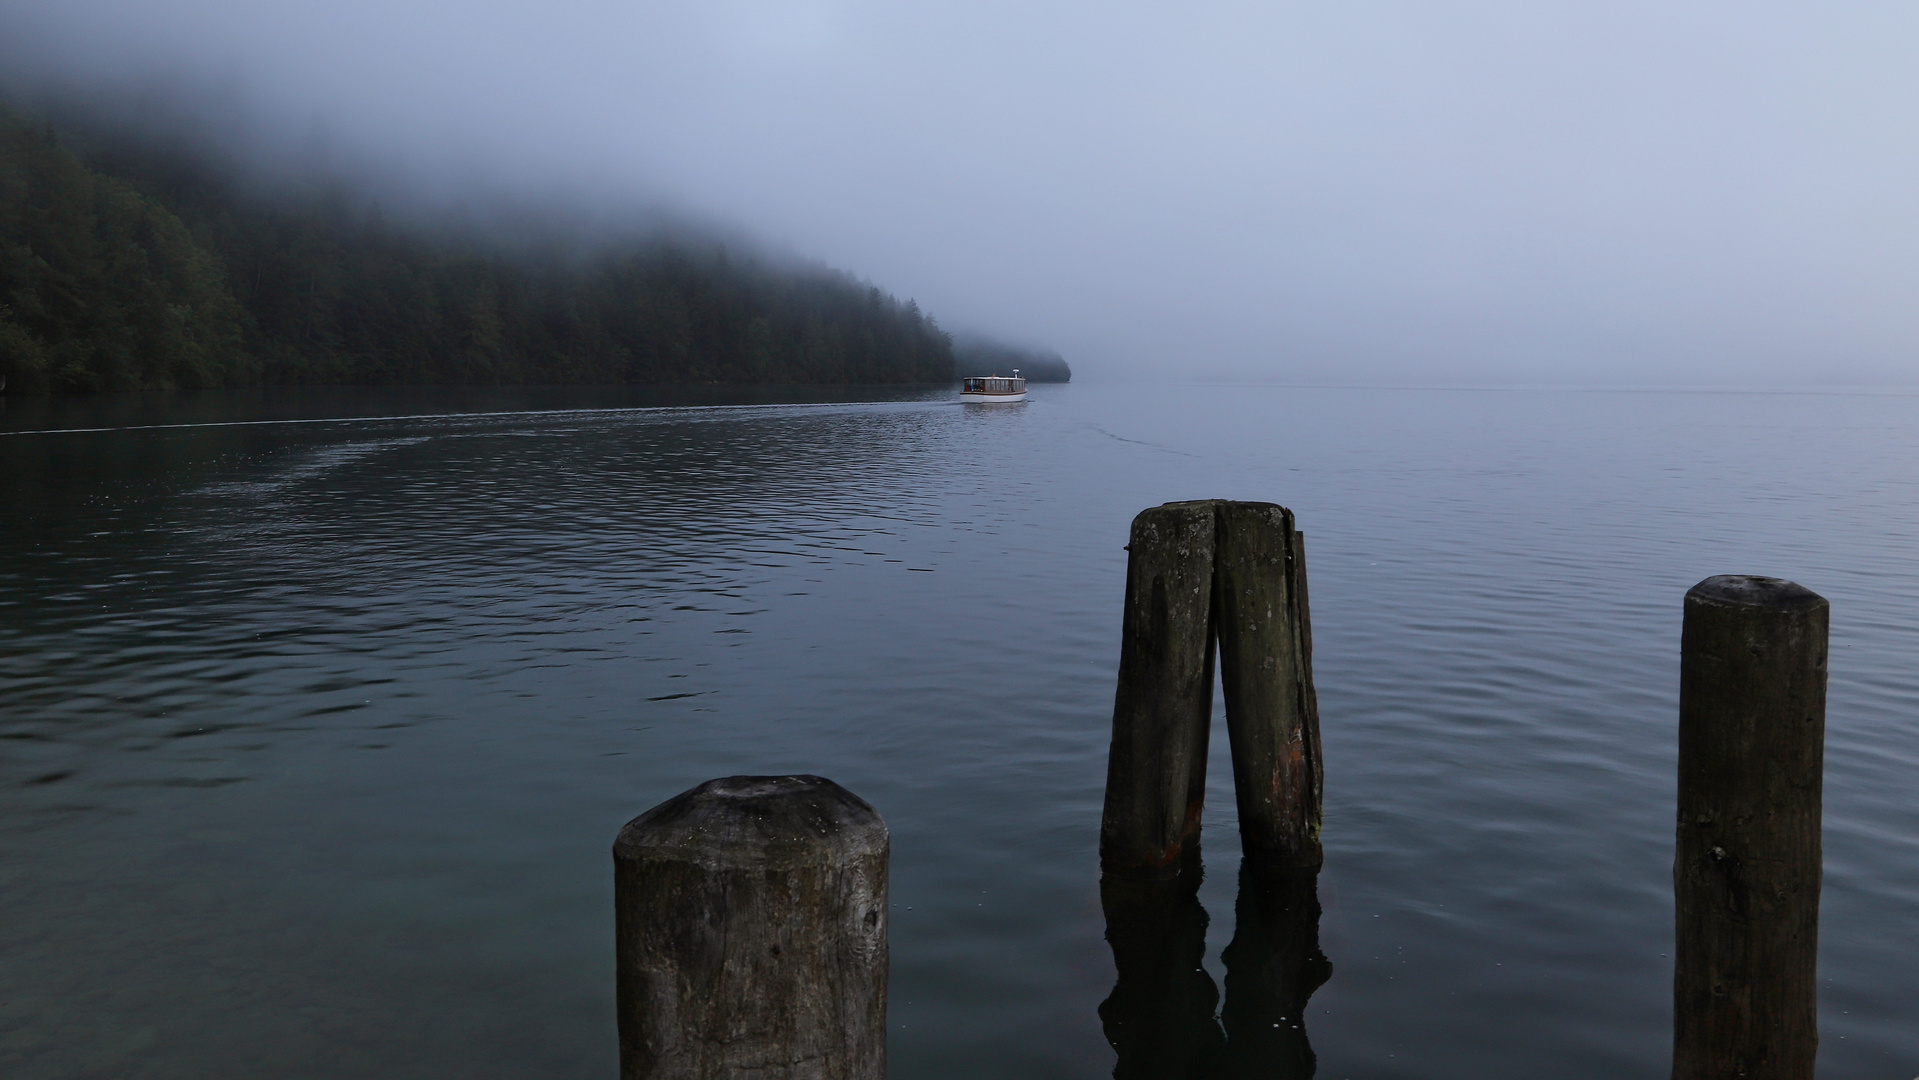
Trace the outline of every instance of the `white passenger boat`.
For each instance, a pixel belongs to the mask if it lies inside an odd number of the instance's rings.
[[[963,403],[1002,403],[1023,401],[1026,397],[1026,381],[1015,368],[1011,377],[992,376],[967,378],[962,380],[960,399]]]

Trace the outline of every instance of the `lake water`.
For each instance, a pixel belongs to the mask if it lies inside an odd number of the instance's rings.
[[[897,1077],[1107,1077],[1116,1065],[1099,1010],[1115,987],[1095,857],[1130,517],[1163,500],[1218,497],[1284,502],[1307,533],[1327,790],[1319,942],[1333,969],[1304,1016],[1321,1078],[1664,1077],[1670,1052],[1671,886],[1680,598],[1701,577],[1730,572],[1788,576],[1833,602],[1820,978],[1823,1075],[1908,1078],[1919,1057],[1919,396],[1422,390],[1040,385],[1024,406],[957,406],[950,391],[815,391],[787,406],[781,390],[360,392],[4,402],[0,451],[0,1074],[9,1077],[613,1077],[612,837],[628,818],[699,781],[728,774],[815,772],[872,801],[893,830],[891,1072]],[[1223,727],[1216,724],[1205,850],[1203,967],[1190,989],[1206,1025],[1236,921],[1238,855]],[[1289,1075],[1258,1055],[1238,1075]]]

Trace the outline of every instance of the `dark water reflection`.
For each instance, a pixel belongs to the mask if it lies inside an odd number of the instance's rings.
[[[1305,1069],[1334,1080],[1545,1076],[1582,1080],[1662,1073],[1669,1046],[1672,820],[1680,596],[1708,573],[1752,571],[1797,579],[1833,601],[1821,967],[1823,1074],[1908,1077],[1918,1073],[1919,809],[1919,399],[1897,396],[1475,393],[1043,385],[1021,406],[960,408],[949,390],[846,392],[802,404],[577,390],[8,403],[0,417],[0,1077],[595,1077],[613,1072],[610,837],[634,813],[714,775],[795,772],[829,775],[881,808],[893,834],[891,1064],[898,1077],[1103,1077],[1135,1028],[1173,1029],[1221,1069]],[[1202,496],[1284,502],[1314,538],[1312,597],[1327,784],[1318,935],[1339,974],[1319,988],[1307,898],[1213,873],[1192,896],[1135,918],[1100,889],[1096,852],[1130,517],[1145,505]],[[1236,849],[1230,769],[1213,768],[1204,826],[1211,851]]]
[[[1115,1080],[1309,1080],[1318,1066],[1306,1028],[1307,1006],[1314,992],[1332,976],[1332,966],[1319,947],[1320,908],[1316,872],[1266,868],[1241,860],[1232,940],[1221,953],[1226,991],[1223,1008],[1216,984],[1203,966],[1209,920],[1192,877],[1171,881],[1133,881],[1112,877],[1101,879],[1101,903],[1118,982],[1099,1010],[1106,1038],[1117,1054]]]

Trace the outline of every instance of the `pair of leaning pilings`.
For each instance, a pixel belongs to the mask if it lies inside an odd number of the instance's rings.
[[[1135,877],[1177,877],[1197,855],[1212,701],[1215,647],[1222,677],[1244,854],[1266,865],[1317,869],[1322,860],[1319,836],[1322,779],[1316,699],[1312,690],[1310,629],[1303,544],[1290,511],[1275,504],[1210,500],[1165,504],[1139,513],[1131,528],[1120,667],[1100,847],[1103,872]]]

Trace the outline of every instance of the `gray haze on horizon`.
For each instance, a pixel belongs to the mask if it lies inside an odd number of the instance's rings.
[[[0,58],[17,81],[124,87],[152,80],[228,89],[270,128],[311,133],[449,192],[476,185],[616,208],[668,205],[826,261],[918,301],[948,326],[1057,348],[1092,378],[1160,371],[1203,377],[1370,383],[1826,384],[1919,382],[1919,9],[1905,4],[1390,2],[1175,5],[1047,0],[940,5],[849,0],[280,0],[0,0]]]

